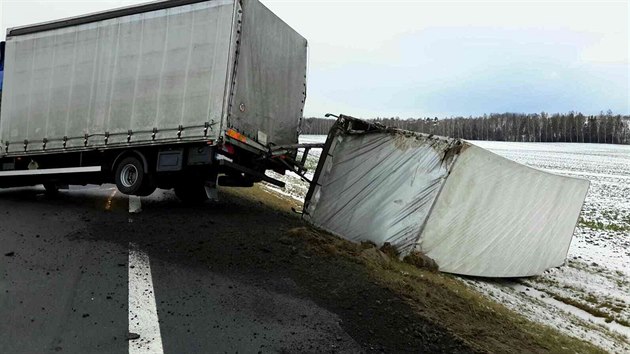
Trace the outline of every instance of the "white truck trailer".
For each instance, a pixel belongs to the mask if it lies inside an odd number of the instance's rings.
[[[151,194],[156,188],[174,189],[179,198],[188,201],[205,200],[204,187],[221,185],[246,187],[263,180],[281,186],[281,182],[264,175],[266,170],[304,172],[303,164],[296,160],[299,125],[306,96],[307,41],[257,0],[170,0],[150,3],[50,22],[9,29],[6,38],[0,119],[0,187],[42,184],[52,192],[60,185],[114,182],[122,193],[142,196]]]

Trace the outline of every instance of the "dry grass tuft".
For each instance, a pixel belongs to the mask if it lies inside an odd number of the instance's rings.
[[[438,272],[439,268],[435,261],[429,257],[419,252],[412,252],[403,258],[403,262],[407,263],[419,268],[423,268],[434,272]]]
[[[381,246],[380,251],[386,254],[390,257],[395,259],[399,258],[399,253],[397,249],[388,242],[386,242]]]

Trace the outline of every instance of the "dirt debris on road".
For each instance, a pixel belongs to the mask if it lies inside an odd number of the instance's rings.
[[[360,263],[343,258],[324,255],[309,246],[310,241],[295,236],[305,225],[298,215],[290,211],[293,202],[274,195],[258,186],[251,190],[227,189],[222,191],[222,202],[200,208],[173,205],[171,201],[145,200],[142,214],[135,215],[133,223],[128,223],[115,213],[108,213],[103,221],[93,223],[87,234],[92,238],[122,243],[135,242],[149,254],[153,262],[162,262],[188,268],[192,271],[207,270],[269,291],[307,299],[337,315],[340,327],[366,351],[403,352],[432,352],[469,353],[478,351],[439,325],[431,322],[414,313],[407,301],[372,279]],[[337,342],[330,345],[330,352],[356,351],[337,344],[346,340],[335,336]],[[286,350],[315,350],[306,343],[304,347],[292,346]],[[308,321],[310,315],[302,314],[303,321]],[[234,285],[234,291],[239,292],[238,285]]]

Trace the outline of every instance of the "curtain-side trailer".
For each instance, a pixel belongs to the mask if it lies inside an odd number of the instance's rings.
[[[264,175],[266,170],[303,172],[303,163],[296,161],[299,125],[306,96],[307,41],[257,0],[173,0],[151,3],[39,24],[8,29],[4,59],[4,78],[0,111],[0,187],[44,184],[47,190],[54,191],[60,185],[114,182],[122,193],[142,196],[151,194],[156,188],[174,189],[179,198],[189,201],[205,199],[205,186],[250,186],[262,180],[282,186],[281,182]]]

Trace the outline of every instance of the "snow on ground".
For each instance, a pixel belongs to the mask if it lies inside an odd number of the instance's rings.
[[[552,269],[540,276],[513,280],[486,280],[462,278],[471,287],[521,313],[532,320],[542,322],[558,329],[569,335],[588,340],[611,352],[623,353],[630,352],[630,146],[599,144],[561,143],[522,143],[474,141],[473,143],[512,160],[553,173],[589,179],[591,184],[568,255],[566,264],[560,268]],[[270,186],[280,192],[302,201],[308,190],[308,184],[292,173],[282,176],[271,172],[272,177],[283,180],[288,186],[283,190]],[[321,150],[311,150],[306,166],[310,169],[307,178],[311,179]],[[324,143],[326,136],[300,136],[300,143]]]
[[[266,186],[271,189],[280,193],[291,197],[301,202],[303,202],[309,188],[309,182],[302,180],[296,173],[288,172],[285,176],[268,170],[267,175],[279,180],[283,181],[286,185],[284,189],[268,184]],[[305,165],[308,170],[305,177],[312,180],[321,153],[321,149],[311,149],[306,162]],[[324,143],[326,139],[326,135],[301,135],[298,142],[304,144],[317,143]],[[297,157],[298,161],[301,159],[304,149],[300,149]]]

